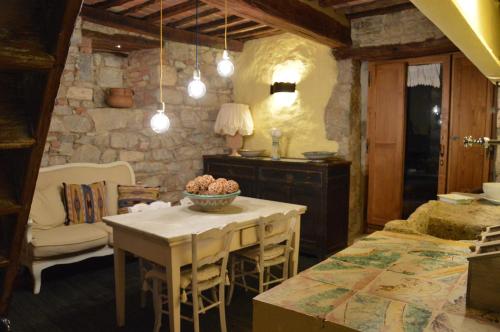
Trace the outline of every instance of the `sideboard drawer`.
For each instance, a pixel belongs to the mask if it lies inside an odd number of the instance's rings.
[[[207,173],[218,176],[222,176],[230,178],[236,177],[241,178],[252,179],[252,180],[256,178],[255,172],[255,168],[251,166],[222,163],[218,163],[214,162],[208,165]]]
[[[321,184],[322,180],[322,173],[318,172],[298,170],[290,170],[273,168],[261,167],[259,171],[259,180],[276,182],[280,182],[289,184],[300,183],[314,183]]]

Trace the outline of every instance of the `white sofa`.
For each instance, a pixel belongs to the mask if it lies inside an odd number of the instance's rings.
[[[115,162],[108,164],[92,164],[80,163],[42,168],[39,173],[32,205],[21,258],[21,263],[29,268],[33,276],[34,282],[34,293],[39,294],[41,286],[41,273],[43,269],[60,264],[68,264],[84,260],[88,258],[108,255],[112,254],[112,229],[104,223],[65,225],[66,214],[62,199],[62,183],[88,184],[102,180],[106,181],[107,209],[109,215],[117,215],[118,201],[117,185],[135,185],[135,175],[130,165],[125,162]]]

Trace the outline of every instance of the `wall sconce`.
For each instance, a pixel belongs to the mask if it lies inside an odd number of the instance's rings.
[[[270,94],[278,93],[283,92],[294,93],[296,89],[296,83],[280,82],[275,82],[271,85],[270,90]]]
[[[276,82],[271,85],[270,90],[270,94],[272,95],[273,103],[276,107],[280,108],[285,107],[290,107],[293,105],[297,98],[296,83],[284,82]]]

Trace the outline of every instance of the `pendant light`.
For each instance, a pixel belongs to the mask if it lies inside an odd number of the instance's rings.
[[[229,54],[227,50],[227,13],[227,0],[225,0],[225,18],[224,39],[225,47],[222,55],[222,59],[218,62],[217,69],[218,72],[221,77],[231,77],[234,72],[234,66],[230,59]]]
[[[203,97],[206,92],[206,88],[205,84],[201,80],[201,75],[199,67],[198,56],[198,37],[199,33],[198,14],[198,5],[199,1],[196,0],[196,32],[195,37],[196,35],[195,48],[195,55],[196,59],[195,68],[193,75],[193,80],[189,83],[188,88],[188,92],[189,96],[195,99],[199,99]]]
[[[157,110],[155,115],[151,118],[150,123],[151,127],[153,131],[159,134],[164,133],[169,129],[170,125],[170,121],[168,117],[165,113],[165,104],[163,98],[163,36],[163,0],[160,0],[160,76],[159,82],[160,88],[160,102],[162,106],[161,109]]]

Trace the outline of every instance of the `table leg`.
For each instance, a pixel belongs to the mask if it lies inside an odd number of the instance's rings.
[[[301,219],[300,215],[296,217],[295,228],[292,241],[293,250],[291,259],[290,260],[289,270],[290,272],[290,277],[295,276],[298,272],[299,257],[300,241],[300,229]]]
[[[177,258],[180,255],[175,253],[176,247],[171,248],[168,256],[168,260],[165,265],[166,267],[166,271],[168,294],[169,317],[170,325],[170,332],[180,332],[181,316],[181,305],[180,282],[180,266]]]
[[[114,262],[115,284],[116,313],[117,324],[120,328],[125,325],[125,251],[115,246],[114,249]]]

